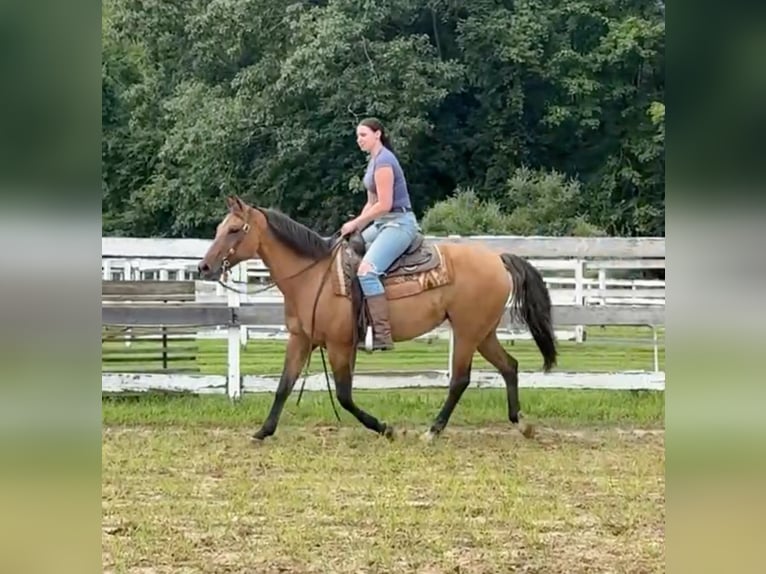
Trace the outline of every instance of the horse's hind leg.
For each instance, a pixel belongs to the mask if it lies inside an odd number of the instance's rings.
[[[443,431],[460,399],[470,382],[471,369],[473,355],[476,349],[475,344],[465,337],[456,332],[455,337],[450,383],[447,397],[440,411],[437,415],[430,428],[423,436],[424,440],[429,441],[433,439]]]
[[[496,332],[492,331],[479,345],[478,350],[483,357],[499,371],[505,382],[507,395],[508,417],[512,424],[517,425],[519,430],[525,437],[530,438],[533,434],[534,430],[533,426],[525,421],[520,421],[520,404],[518,396],[518,361],[505,351],[497,337]]]
[[[352,380],[353,350],[350,345],[327,345],[328,355],[335,382],[336,395],[341,406],[356,417],[365,427],[388,438],[393,438],[394,432],[393,428],[357,406],[352,397]]]

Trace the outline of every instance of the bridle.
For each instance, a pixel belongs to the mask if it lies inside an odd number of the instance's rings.
[[[226,284],[222,281],[221,277],[227,273],[231,265],[229,257],[233,255],[252,227],[248,220],[242,227],[242,235],[229,249],[222,261],[222,272],[217,281],[217,283],[226,289],[244,295],[253,295],[265,291],[274,287],[278,282],[293,279],[317,265],[321,260],[316,260],[298,271],[288,276],[270,281],[265,285],[252,292],[244,291],[240,291]],[[331,265],[341,244],[341,238],[339,235],[335,242],[331,248]],[[248,282],[236,281],[230,281],[233,283],[238,283],[243,284]]]
[[[244,239],[246,234],[248,233],[251,228],[250,222],[246,221],[243,225],[242,229],[243,233],[242,237],[229,249],[227,253],[224,257],[222,261],[223,273],[225,273],[231,265],[228,257],[233,255],[237,248]]]

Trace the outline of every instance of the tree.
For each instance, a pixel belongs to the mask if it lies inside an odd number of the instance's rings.
[[[363,116],[379,116],[389,130],[406,173],[417,215],[425,214],[437,203],[469,192],[488,212],[480,226],[510,225],[521,232],[639,234],[664,235],[664,14],[655,1],[643,0],[476,0],[467,4],[444,0],[393,0],[385,3],[348,0],[273,2],[265,0],[106,0],[103,12],[102,122],[102,210],[105,234],[209,236],[222,211],[224,193],[237,193],[254,203],[276,207],[323,233],[336,230],[350,212],[357,212],[366,198],[359,181],[366,161],[354,142],[354,126]],[[567,206],[572,223],[555,222],[549,202]],[[537,186],[531,205],[512,198],[527,186]]]

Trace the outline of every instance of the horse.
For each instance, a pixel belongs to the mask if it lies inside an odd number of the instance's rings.
[[[496,252],[481,243],[431,242],[420,233],[405,254],[390,266],[382,278],[388,300],[391,331],[393,342],[411,340],[449,322],[455,339],[447,397],[422,439],[432,440],[442,434],[470,381],[473,356],[476,351],[498,370],[505,382],[509,422],[527,438],[534,436],[534,426],[522,417],[518,389],[518,361],[505,350],[495,333],[508,306],[513,319],[526,324],[543,358],[543,371],[547,372],[556,365],[557,349],[552,325],[550,295],[539,271],[526,260],[514,254]],[[352,392],[353,371],[364,321],[363,307],[355,271],[365,247],[354,246],[348,237],[324,237],[278,210],[249,205],[237,196],[227,196],[228,214],[218,223],[212,243],[197,267],[201,278],[214,281],[240,262],[259,257],[270,272],[271,281],[284,295],[284,321],[288,334],[283,367],[268,416],[251,438],[259,442],[275,434],[282,410],[311,353],[318,347],[326,349],[339,404],[369,430],[392,440],[396,429],[356,404]]]

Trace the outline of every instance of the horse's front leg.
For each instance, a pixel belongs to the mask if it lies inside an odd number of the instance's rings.
[[[291,333],[288,338],[283,369],[269,414],[259,430],[253,435],[253,439],[262,440],[274,434],[283,408],[294,387],[296,381],[310,354],[313,347],[308,337],[304,334]]]
[[[380,421],[375,417],[357,406],[352,397],[352,386],[353,374],[352,370],[354,350],[350,344],[328,344],[328,356],[335,381],[336,395],[343,408],[352,414],[367,428],[388,438],[394,438],[394,428],[390,425]]]

